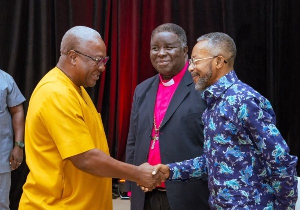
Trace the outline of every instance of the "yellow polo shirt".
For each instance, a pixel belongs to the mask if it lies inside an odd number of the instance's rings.
[[[23,187],[23,192],[19,206],[19,210],[32,210],[36,209],[57,210],[65,209],[76,210],[112,210],[112,189],[111,178],[103,178],[94,176],[77,169],[67,158],[84,152],[96,148],[100,149],[109,155],[109,151],[100,114],[97,111],[91,99],[83,87],[79,88],[61,71],[55,67],[44,76],[35,89],[30,99],[25,128],[25,143],[26,161],[30,170],[26,182]]]

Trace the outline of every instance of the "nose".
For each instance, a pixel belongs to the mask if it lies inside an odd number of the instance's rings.
[[[164,48],[160,48],[158,51],[158,55],[161,56],[166,54],[166,50]]]
[[[102,72],[101,73],[105,71],[106,68],[105,65],[102,64],[98,66],[98,71]]]
[[[190,64],[188,68],[189,73],[190,72],[193,72],[195,67],[193,64]]]

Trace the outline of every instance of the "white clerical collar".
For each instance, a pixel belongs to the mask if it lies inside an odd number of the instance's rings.
[[[172,79],[167,82],[165,82],[161,81],[164,86],[173,86],[171,85],[175,84],[173,77]]]

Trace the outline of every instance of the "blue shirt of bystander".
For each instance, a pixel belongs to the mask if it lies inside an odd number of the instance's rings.
[[[9,157],[13,147],[13,134],[14,136],[13,129],[11,115],[8,108],[16,106],[24,102],[25,100],[24,96],[23,96],[13,78],[7,73],[1,70],[0,71],[0,173],[5,173],[11,171],[11,167],[9,163]]]

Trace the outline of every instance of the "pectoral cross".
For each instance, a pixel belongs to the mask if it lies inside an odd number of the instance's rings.
[[[154,123],[153,121],[154,129],[154,136],[152,138],[153,141],[152,142],[151,149],[154,149],[156,141],[159,140],[159,128],[156,127],[155,118],[154,119]]]
[[[151,150],[152,148],[153,150],[155,146],[155,142],[160,139],[158,138],[160,137],[156,136],[156,133],[154,137],[152,137],[153,142],[152,140]]]

